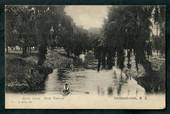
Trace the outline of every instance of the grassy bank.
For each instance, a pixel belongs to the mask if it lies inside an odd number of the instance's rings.
[[[5,84],[7,93],[8,92],[23,92],[40,91],[44,89],[45,85],[44,86],[47,77],[49,73],[51,73],[53,69],[57,68],[59,72],[60,71],[72,71],[76,69],[76,64],[77,66],[78,64],[77,69],[80,69],[81,63],[81,61],[80,60],[76,58],[76,59],[72,57],[68,57],[66,56],[66,52],[62,49],[58,49],[54,50],[48,50],[47,52],[46,59],[43,65],[42,66],[38,66],[37,64],[38,60],[37,54],[33,53],[35,54],[31,55],[28,57],[23,58],[20,53],[12,53],[6,54],[5,58],[6,60],[5,68],[6,70],[6,82]]]
[[[145,72],[145,70],[141,64],[138,65],[139,69],[138,71],[136,70],[135,59],[133,55],[131,58],[131,64],[132,66],[130,70],[130,74],[138,83],[139,84],[143,87],[144,87],[147,93],[165,93],[165,82],[166,84],[165,76],[166,78],[165,71],[166,71],[165,64],[165,58],[163,57],[157,56],[153,56],[149,58],[150,63],[151,61],[151,67],[152,65],[153,72]],[[123,69],[123,72],[126,72],[127,68],[128,70],[127,66]],[[124,64],[127,65],[127,58],[126,59]]]
[[[6,77],[5,75],[6,81],[5,85],[7,93],[8,92],[26,92],[43,90],[44,88],[44,82],[47,76],[53,70],[48,67],[42,66],[38,66],[37,63],[37,58],[35,55],[30,57],[22,58],[20,55],[16,54],[6,54],[5,59],[6,59],[5,63],[6,62],[5,66],[6,72],[5,70]]]
[[[150,60],[151,64],[152,62],[152,66],[153,72],[147,73],[144,74],[144,76],[136,78],[137,82],[142,86],[144,87],[147,93],[165,93],[166,89],[165,85],[166,83],[166,75],[165,71],[166,73],[165,59],[161,58],[157,58],[154,57],[150,58]]]
[[[57,49],[53,50],[48,50],[46,57],[46,61],[44,62],[44,66],[46,66],[54,69],[56,68],[60,70],[61,69],[65,69],[69,71],[69,70],[72,71],[77,70],[81,70],[85,68],[88,69],[93,69],[97,68],[97,61],[94,57],[93,53],[88,53],[85,57],[85,61],[83,62],[80,58],[72,56],[68,57],[66,51],[65,53],[64,49]]]
[[[57,49],[53,50],[48,50],[47,52],[46,59],[44,63],[44,66],[49,67],[53,69],[58,68],[58,69],[62,69],[66,68],[67,69],[71,69],[71,67],[73,64],[73,58],[70,57],[70,58],[67,57],[64,50],[62,49]]]

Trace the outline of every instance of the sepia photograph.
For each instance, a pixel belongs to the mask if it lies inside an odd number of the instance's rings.
[[[165,37],[166,33],[166,5],[6,5],[5,8],[5,108],[8,109],[166,109],[166,41]]]

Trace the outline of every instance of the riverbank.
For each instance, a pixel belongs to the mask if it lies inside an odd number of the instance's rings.
[[[165,85],[166,83],[166,73],[165,58],[158,56],[153,56],[149,58],[149,60],[151,63],[151,64],[153,71],[148,73],[145,72],[145,70],[142,65],[139,65],[139,71],[136,70],[135,62],[133,58],[132,60],[132,67],[130,71],[131,76],[143,87],[144,87],[147,93],[165,93],[166,89]],[[127,69],[126,67],[125,69]]]
[[[165,58],[160,56],[153,56],[148,59],[151,63],[151,66],[153,70],[152,72],[146,73],[145,70],[141,64],[138,65],[139,69],[138,71],[136,70],[135,59],[133,55],[131,58],[131,68],[132,69],[128,70],[131,77],[135,79],[138,83],[140,85],[145,88],[146,92],[149,93],[165,93],[166,89],[165,85],[166,83],[166,73]],[[124,67],[123,71],[125,74],[127,70],[128,69],[126,65],[125,68]],[[127,65],[127,57],[124,64]]]
[[[24,58],[19,55],[21,54],[6,54],[5,57],[6,61],[5,68],[5,82],[6,92],[24,92],[39,91],[44,89],[44,84],[45,80],[48,75],[48,74],[52,72],[52,69],[48,67],[44,66],[38,66],[37,63],[38,59],[36,55],[37,54]]]
[[[60,70],[64,69],[68,71],[74,71],[86,69],[97,69],[97,61],[94,57],[93,53],[92,52],[88,52],[85,56],[84,61],[81,60],[81,58],[71,56],[69,57],[68,58],[67,54],[64,49],[55,49],[53,50],[49,50],[47,51],[46,60],[44,63],[44,66],[51,67],[49,68],[55,69],[56,69],[56,68]]]
[[[70,57],[70,58],[67,57],[65,53],[64,49],[55,49],[53,50],[47,50],[46,60],[45,61],[43,65],[47,67],[49,67],[53,69],[64,69],[64,68],[68,70],[70,69],[70,71],[73,64],[73,58]]]
[[[153,71],[149,73],[145,73],[145,75],[141,77],[136,78],[137,82],[143,87],[144,87],[147,93],[165,93],[166,91],[166,70],[165,59],[161,58],[157,58],[153,57],[150,59],[150,63],[151,61]]]
[[[68,57],[66,56],[66,52],[62,49],[57,49],[53,50],[48,50],[46,55],[46,59],[43,65],[41,66],[39,66],[37,65],[38,59],[36,52],[28,57],[23,58],[20,53],[12,53],[6,54],[5,58],[6,60],[5,68],[6,70],[6,74],[5,78],[6,80],[5,85],[7,93],[8,92],[28,92],[39,91],[44,90],[45,82],[48,75],[48,74],[53,72],[53,69],[58,69],[58,71],[72,71],[76,69],[78,70],[82,69],[78,66],[79,67],[75,68],[76,64],[79,65],[77,64],[81,65],[81,61],[72,57]]]

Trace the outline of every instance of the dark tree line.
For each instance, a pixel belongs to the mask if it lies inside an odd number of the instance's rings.
[[[101,64],[104,69],[107,65],[107,68],[111,69],[115,64],[115,62],[117,62],[118,68],[122,69],[126,66],[124,65],[125,57],[127,57],[128,61],[127,67],[131,69],[131,56],[133,55],[135,56],[136,68],[138,71],[138,64],[142,64],[145,69],[146,72],[152,72],[152,69],[151,64],[147,58],[146,57],[151,55],[152,48],[150,40],[151,40],[150,34],[151,34],[152,19],[156,22],[157,22],[161,29],[161,34],[163,38],[160,40],[164,41],[162,44],[165,44],[165,14],[165,7],[163,6],[118,6],[114,7],[111,7],[109,13],[108,18],[105,22],[103,29],[103,38],[100,38],[96,47],[97,47],[96,52],[98,56],[99,63],[98,66],[98,71],[100,67]],[[127,55],[124,55],[126,51]],[[117,61],[114,59],[117,58]]]
[[[156,25],[156,34],[152,36],[153,38],[153,43],[152,41],[153,49],[157,51],[157,53],[160,52],[161,54],[165,54],[165,43],[166,45],[165,40],[166,42],[165,37],[165,21],[166,13],[165,15],[166,11],[166,8],[164,7],[156,6],[154,10],[154,14],[155,14],[154,18],[154,22]],[[159,34],[158,32],[159,30]]]
[[[76,57],[80,54],[90,49],[91,49],[91,43],[90,36],[87,30],[83,29],[84,28],[77,27],[70,16],[66,15],[64,10],[65,6],[32,6],[28,5],[30,6],[6,6],[6,10],[5,8],[6,14],[6,48],[8,53],[8,46],[15,46],[17,45],[21,47],[23,52],[22,56],[28,56],[28,54],[27,50],[31,47],[37,47],[39,51],[38,56],[39,54],[39,60],[37,64],[42,65],[46,58],[45,55],[47,52],[47,48],[53,49],[56,47],[63,47],[67,53],[68,57],[69,56],[73,53]]]

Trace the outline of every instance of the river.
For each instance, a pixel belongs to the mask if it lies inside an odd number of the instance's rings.
[[[58,69],[54,69],[52,73],[48,75],[48,77],[45,83],[45,91],[44,89],[45,94],[62,94],[63,89],[65,84],[68,83],[70,88],[71,94],[74,95],[90,94],[91,95],[114,96],[133,97],[144,96],[145,94],[145,89],[138,84],[137,85],[137,81],[132,78],[131,79],[126,77],[124,73],[122,73],[122,79],[121,76],[121,72],[118,68],[114,67],[113,68],[112,70],[103,70],[99,72],[98,72],[95,70],[83,69],[85,70],[70,72],[65,71],[61,72],[58,72]]]

